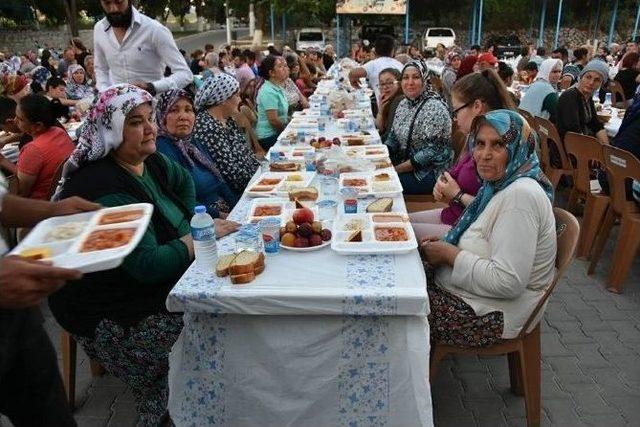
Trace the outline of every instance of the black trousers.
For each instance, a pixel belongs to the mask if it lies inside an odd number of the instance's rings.
[[[43,320],[38,308],[19,310],[0,310],[0,413],[6,415],[16,427],[61,426],[59,427],[76,426],[65,396],[63,385],[58,368],[56,352],[43,326]]]

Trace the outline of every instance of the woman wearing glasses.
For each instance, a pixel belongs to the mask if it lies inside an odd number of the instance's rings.
[[[388,133],[393,125],[393,121],[397,107],[400,102],[404,97],[403,93],[400,87],[401,72],[394,68],[385,68],[379,74],[379,79],[380,99],[378,105],[378,112],[376,116],[376,126],[380,133],[382,140],[385,140]]]
[[[473,201],[481,183],[476,170],[476,166],[472,155],[473,141],[469,135],[473,121],[476,117],[497,109],[516,109],[503,82],[494,70],[485,70],[480,73],[469,74],[458,80],[454,85],[451,92],[453,115],[457,128],[467,136],[467,141],[456,164],[449,172],[445,172],[438,179],[434,188],[433,194],[436,201],[447,203],[449,207],[412,213],[410,216],[412,225],[419,240],[427,236],[444,236],[458,220],[465,208]]]

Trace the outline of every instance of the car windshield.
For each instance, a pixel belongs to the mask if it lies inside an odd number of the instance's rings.
[[[299,41],[316,42],[320,41],[319,42],[323,41],[323,37],[322,33],[318,32],[301,32],[299,35]]]
[[[453,35],[451,30],[449,29],[430,29],[428,33],[429,38],[430,37],[452,37]]]

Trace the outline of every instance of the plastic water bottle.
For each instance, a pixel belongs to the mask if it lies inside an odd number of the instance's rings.
[[[213,219],[206,211],[205,206],[195,206],[195,214],[190,222],[191,232],[193,240],[195,257],[197,267],[203,271],[214,271],[217,263],[218,257],[216,241],[215,224]]]

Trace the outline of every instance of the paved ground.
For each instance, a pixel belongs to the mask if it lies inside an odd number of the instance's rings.
[[[189,54],[190,54],[197,49],[204,49],[204,45],[212,42],[217,50],[221,45],[226,44],[226,29],[222,29],[220,30],[213,30],[197,34],[184,37],[176,40],[177,47],[184,49]],[[249,33],[248,28],[238,28],[237,33],[239,38],[246,37]]]
[[[612,254],[614,240],[610,241],[596,274],[592,278],[586,275],[586,261],[575,260],[553,295],[545,315],[542,328],[542,424],[567,427],[576,426],[640,426],[640,256],[636,260],[631,274],[626,283],[623,295],[615,295],[606,291],[602,285]],[[461,357],[444,360],[433,383],[434,409],[436,426],[476,426],[524,426],[526,422],[523,399],[510,393],[506,357]],[[92,379],[90,373],[86,356],[79,350],[78,358],[76,418],[80,427],[108,426],[119,427],[136,426],[136,417],[132,396],[121,382],[110,376]],[[59,344],[59,328],[49,314],[46,325],[55,344]],[[0,422],[0,426],[9,426],[8,422]]]

